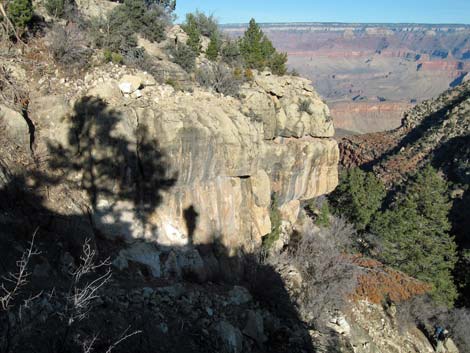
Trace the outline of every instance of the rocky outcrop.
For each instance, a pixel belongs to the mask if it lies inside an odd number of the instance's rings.
[[[260,244],[261,238],[271,231],[269,212],[272,193],[276,193],[281,207],[295,201],[309,199],[332,191],[337,186],[337,165],[339,156],[336,142],[330,138],[334,132],[328,109],[306,80],[287,76],[280,78],[267,73],[256,74],[253,82],[242,88],[242,100],[215,94],[195,88],[192,93],[175,91],[171,86],[147,82],[145,74],[110,65],[110,69],[90,73],[84,82],[67,82],[73,90],[67,90],[60,95],[32,97],[30,105],[30,114],[38,129],[37,150],[49,154],[61,148],[66,150],[92,145],[90,152],[97,167],[115,160],[124,165],[116,169],[116,175],[107,174],[93,181],[96,194],[90,195],[90,189],[82,186],[92,182],[92,169],[89,176],[73,172],[67,175],[77,193],[87,193],[89,207],[93,209],[93,219],[96,227],[109,236],[119,236],[128,240],[147,239],[167,247],[207,244],[219,241],[228,249],[250,249]],[[158,201],[143,220],[135,201],[120,194],[100,191],[121,190],[128,187],[121,182],[133,173],[133,160],[130,156],[137,155],[136,164],[144,171],[157,171],[160,178],[147,192]],[[138,152],[143,146],[140,133],[143,129],[153,157],[147,165],[138,158]],[[299,112],[299,100],[309,101],[309,111]],[[289,217],[296,219],[295,207]],[[88,160],[80,160],[76,163],[90,164]]]

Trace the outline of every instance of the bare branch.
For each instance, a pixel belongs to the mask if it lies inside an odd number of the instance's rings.
[[[139,334],[143,332],[140,330],[135,331],[131,333],[127,334],[130,328],[130,326],[122,333],[121,338],[114,343],[107,349],[106,353],[111,353],[113,349],[115,349],[119,344],[133,336]]]
[[[32,257],[41,253],[34,248],[34,240],[39,228],[36,228],[32,236],[32,239],[29,243],[29,247],[23,252],[21,257],[19,261],[17,261],[16,265],[18,269],[16,273],[11,272],[1,278],[6,282],[12,284],[12,288],[7,288],[4,282],[0,286],[0,309],[5,311],[12,307],[12,303],[19,293],[22,287],[27,284],[30,273],[27,271],[28,265]]]
[[[111,279],[111,271],[109,258],[108,258],[101,262],[95,264],[96,252],[91,246],[88,238],[82,248],[82,254],[80,257],[81,262],[75,271],[71,271],[72,281],[68,296],[67,297],[67,303],[65,313],[69,327],[73,322],[83,320],[88,314],[91,309],[93,301],[99,297],[96,293]],[[90,282],[86,282],[82,286],[81,281],[84,276],[94,273],[101,268],[106,268],[105,273]]]

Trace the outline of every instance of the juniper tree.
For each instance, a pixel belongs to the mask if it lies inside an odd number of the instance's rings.
[[[385,197],[386,193],[383,183],[372,173],[367,173],[358,168],[354,168],[341,174],[340,183],[336,189],[329,197],[329,199],[335,213],[345,217],[356,226],[360,232],[366,229],[374,216],[380,208]]]
[[[33,9],[33,5],[31,0],[13,0],[9,2],[6,10],[9,18],[15,27],[18,33],[23,33],[27,26],[31,21],[33,17],[34,10]]]
[[[438,301],[451,307],[457,296],[452,274],[456,261],[456,245],[449,233],[451,227],[447,217],[451,206],[447,194],[447,184],[432,167],[428,166],[411,178],[390,209],[377,216],[371,227],[373,233],[380,239],[381,249],[377,256],[383,262],[432,285],[432,296]]]

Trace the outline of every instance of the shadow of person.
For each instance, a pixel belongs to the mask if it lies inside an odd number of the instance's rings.
[[[197,222],[199,214],[193,205],[191,205],[183,211],[183,216],[186,224],[188,237],[188,243],[191,247],[192,246],[194,242],[193,237],[194,239],[194,233],[197,227]]]

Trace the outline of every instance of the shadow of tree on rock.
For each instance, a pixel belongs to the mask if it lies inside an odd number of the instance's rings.
[[[169,171],[170,167],[165,154],[159,147],[157,140],[149,134],[145,125],[139,124],[138,119],[133,123],[129,117],[124,117],[122,113],[109,108],[103,100],[92,97],[84,97],[75,104],[73,114],[70,118],[70,125],[66,146],[52,142],[48,143],[50,171],[57,172],[55,179],[49,179],[48,183],[58,183],[67,180],[78,181],[77,188],[86,192],[91,206],[103,219],[121,211],[134,212],[144,225],[151,213],[158,207],[162,200],[162,192],[170,189],[176,182],[177,174]],[[121,218],[111,217],[108,223],[117,222]]]

